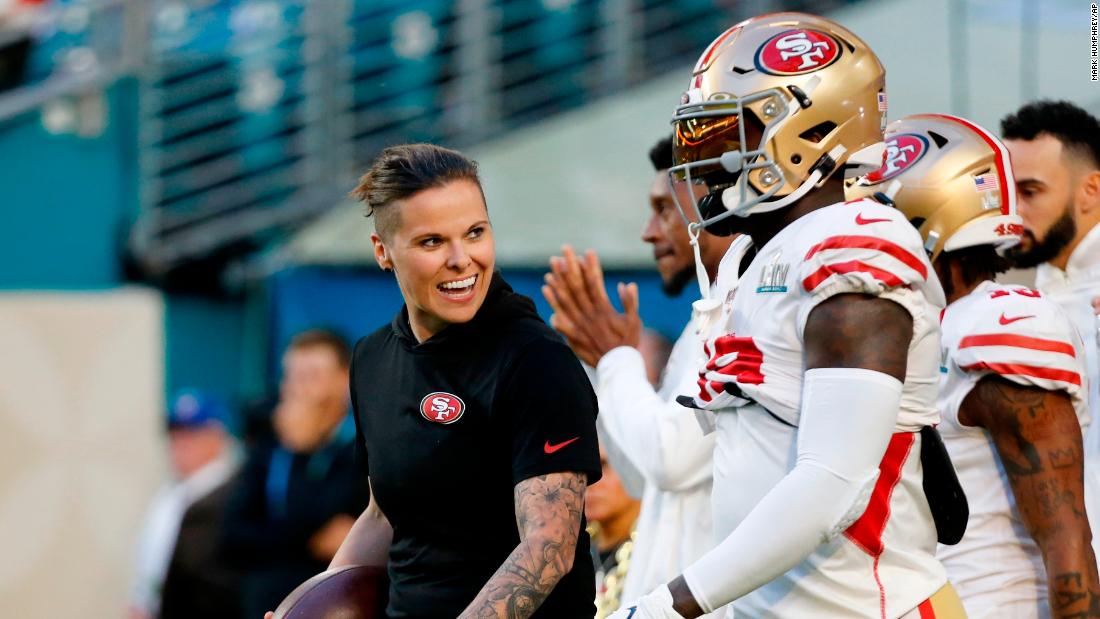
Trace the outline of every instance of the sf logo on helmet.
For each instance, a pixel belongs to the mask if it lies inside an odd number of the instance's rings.
[[[774,75],[797,75],[814,71],[830,65],[841,55],[841,49],[837,41],[827,34],[813,30],[798,29],[786,31],[771,38],[759,48],[756,57],[756,65],[759,70]]]
[[[882,167],[866,176],[866,183],[871,184],[878,183],[893,178],[921,159],[928,149],[928,142],[923,136],[916,134],[901,134],[888,139],[885,144],[884,161]]]
[[[455,395],[444,392],[433,392],[423,398],[420,405],[420,411],[425,420],[444,425],[453,423],[461,417],[465,408],[463,401]]]

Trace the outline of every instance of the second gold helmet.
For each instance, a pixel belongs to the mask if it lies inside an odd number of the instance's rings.
[[[881,167],[874,172],[846,182],[846,199],[876,197],[881,201],[892,201],[918,229],[925,240],[925,249],[933,260],[942,252],[980,245],[992,245],[1000,251],[1017,244],[1023,231],[1022,222],[1016,211],[1015,183],[1007,150],[997,137],[974,123],[958,117],[938,114],[921,114],[906,117],[890,124],[886,131],[886,150]]]

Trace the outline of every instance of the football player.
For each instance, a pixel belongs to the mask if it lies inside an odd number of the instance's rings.
[[[944,419],[939,428],[969,501],[969,526],[959,545],[940,547],[938,554],[971,617],[1058,618],[1094,616],[1100,612],[1100,592],[1084,503],[1082,429],[1089,424],[1087,375],[1082,341],[1062,308],[1033,289],[993,283],[994,276],[1010,267],[1000,253],[1018,243],[1024,228],[1016,210],[1015,184],[1006,147],[989,132],[963,119],[942,115],[917,115],[892,123],[886,131],[888,158],[880,170],[848,185],[848,198],[876,197],[895,206],[918,228],[949,302],[941,321],[943,354],[939,407]]]
[[[872,200],[844,203],[844,169],[862,173],[881,166],[885,111],[884,70],[874,53],[854,33],[827,19],[799,13],[777,13],[749,19],[725,31],[704,52],[673,119],[677,180],[706,185],[710,193],[689,205],[707,230],[747,233],[758,249],[706,349],[708,356],[692,406],[714,412],[717,426],[713,496],[716,547],[677,577],[613,616],[637,619],[695,617],[730,603],[738,618],[963,617],[962,608],[936,556],[937,528],[923,487],[921,430],[938,422],[939,313],[946,302],[919,235],[900,211]]]

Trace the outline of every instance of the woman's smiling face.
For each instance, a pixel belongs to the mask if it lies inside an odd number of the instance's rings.
[[[474,181],[462,179],[420,191],[388,206],[399,210],[397,224],[387,240],[373,234],[376,258],[382,268],[393,268],[409,312],[410,325],[418,341],[424,341],[450,324],[463,323],[472,319],[484,301],[495,264],[495,247],[486,207],[480,188]]]

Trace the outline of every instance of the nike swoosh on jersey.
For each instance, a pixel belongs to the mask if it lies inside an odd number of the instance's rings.
[[[1034,315],[1027,315],[1015,317],[1006,317],[1004,313],[1002,313],[999,319],[1000,325],[1007,325],[1017,321],[1030,318],[1034,318]]]
[[[555,444],[551,444],[548,440],[544,445],[544,452],[547,454],[552,454],[580,439],[580,437],[578,436],[563,442]]]
[[[856,225],[866,225],[874,223],[885,222],[891,221],[889,218],[878,218],[866,219],[862,217],[862,213],[858,213],[855,219]]]

